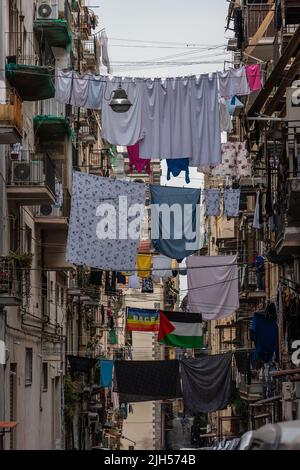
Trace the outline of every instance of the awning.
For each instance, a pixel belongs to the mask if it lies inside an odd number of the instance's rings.
[[[0,434],[7,433],[5,432],[10,432],[16,427],[18,423],[15,421],[1,421],[0,424]]]

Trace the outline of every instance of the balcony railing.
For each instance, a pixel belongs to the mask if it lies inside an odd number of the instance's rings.
[[[22,104],[21,100],[15,91],[11,89],[0,89],[0,127],[10,128],[15,128],[17,132],[21,135],[22,131],[23,122],[22,115]]]
[[[17,297],[21,296],[21,290],[22,292],[21,283],[21,276],[20,271],[18,271],[13,263],[9,259],[4,257],[0,257],[0,297],[3,295],[8,296]]]
[[[45,43],[45,47],[41,48],[33,32],[6,32],[7,56],[7,63],[13,63],[21,65],[29,65],[34,66],[51,65],[55,65],[55,58],[51,48]]]

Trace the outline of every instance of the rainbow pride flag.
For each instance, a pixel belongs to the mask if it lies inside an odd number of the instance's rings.
[[[152,309],[144,309],[128,307],[127,310],[127,331],[136,331],[153,332],[157,332],[159,328],[159,311]]]

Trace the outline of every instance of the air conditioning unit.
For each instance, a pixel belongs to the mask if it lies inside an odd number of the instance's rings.
[[[44,204],[39,206],[38,216],[42,216],[43,217],[53,215],[53,212],[55,208],[53,205],[49,204]]]
[[[56,0],[38,0],[37,2],[36,19],[41,19],[45,20],[52,19],[58,19],[58,1]]]
[[[41,173],[41,169],[40,162],[32,162],[12,161],[12,184],[20,183],[29,184],[43,184],[43,176]]]

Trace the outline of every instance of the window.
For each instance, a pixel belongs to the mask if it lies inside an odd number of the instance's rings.
[[[47,362],[43,362],[42,366],[43,382],[43,391],[47,391],[48,389],[48,364]]]
[[[25,351],[25,385],[31,385],[32,383],[32,366],[33,352],[32,348],[26,348]]]

